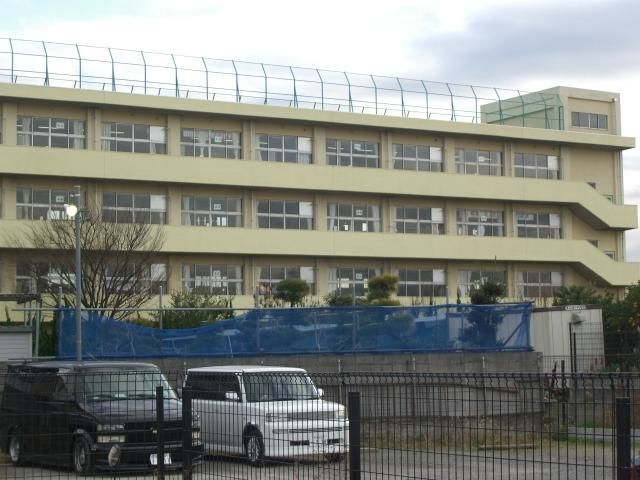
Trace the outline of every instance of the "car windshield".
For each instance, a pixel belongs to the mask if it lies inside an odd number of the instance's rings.
[[[318,392],[309,376],[303,373],[286,373],[266,372],[264,373],[252,373],[243,375],[244,384],[247,400],[249,402],[288,401],[314,399],[319,398]]]
[[[178,398],[161,371],[151,369],[147,370],[131,370],[107,368],[102,369],[93,369],[85,371],[80,382],[80,388],[85,400],[89,402],[117,400],[124,399],[154,399],[156,394],[156,387],[162,386],[164,390],[164,398],[173,399]]]

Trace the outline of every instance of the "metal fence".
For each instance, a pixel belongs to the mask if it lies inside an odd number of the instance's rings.
[[[0,417],[2,447],[6,455],[0,458],[0,478],[75,478],[97,466],[118,477],[198,478],[419,479],[630,479],[634,454],[640,446],[640,375],[630,374],[312,374],[308,377],[303,371],[277,371],[261,368],[220,367],[164,372],[167,382],[149,369],[130,371],[122,364],[117,368],[101,365],[98,370],[70,373],[68,363],[42,372],[28,366],[12,370],[2,379],[4,387]],[[181,401],[173,394],[173,388],[181,391]]]
[[[0,81],[15,83],[99,90],[129,93],[315,109],[478,123],[483,122],[563,130],[563,107],[558,94],[546,92],[527,93],[517,90],[439,82],[300,67],[207,58],[203,56],[189,56],[72,44],[5,38],[0,38]]]

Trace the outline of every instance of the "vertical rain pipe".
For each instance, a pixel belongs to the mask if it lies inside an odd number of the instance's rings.
[[[111,50],[111,49],[109,46],[108,51],[111,59],[112,73],[112,91],[116,92],[115,83],[115,73],[114,62]]]
[[[294,95],[294,105],[297,109],[298,105],[297,92],[296,83],[296,79],[295,75],[291,66],[289,66],[290,71],[293,79]]]
[[[421,80],[422,85],[425,91],[426,107],[426,111],[427,119],[430,117],[429,112],[429,97],[428,90],[423,80]]]
[[[238,72],[234,60],[231,60],[235,73],[236,93],[236,103],[240,103],[239,83],[238,76]]]
[[[147,90],[147,65],[145,57],[143,51],[140,51],[142,59],[143,59],[144,71],[144,93],[146,96]]]
[[[265,68],[263,63],[260,63],[263,72],[264,80],[264,104],[266,105],[268,102],[268,81]]]
[[[522,127],[526,126],[525,125],[525,106],[523,97],[519,90],[516,90],[519,96],[521,102],[522,112]]]
[[[175,77],[175,90],[176,98],[180,97],[179,87],[178,76],[178,72],[177,67],[174,56],[172,53],[171,56],[174,65]]]
[[[205,76],[206,84],[205,88],[206,96],[206,100],[208,100],[208,93],[209,75],[208,68],[205,60],[204,57],[201,57],[205,70]]]
[[[375,104],[375,113],[378,114],[378,96],[377,85],[373,76],[374,75],[370,75],[371,80],[374,86]]]
[[[497,90],[497,88],[494,88],[494,92],[495,92],[498,99],[499,115],[500,120],[500,124],[502,125],[504,124],[503,119],[503,113],[502,109],[501,98]]]
[[[474,96],[475,104],[475,106],[474,119],[479,119],[478,118],[478,98],[477,96],[474,88],[473,85],[470,85],[470,87]],[[477,120],[475,120],[474,124],[475,123],[481,123]]]
[[[323,111],[324,109],[324,84],[323,79],[318,69],[316,69],[316,72],[320,80],[321,92],[321,107]]]
[[[349,112],[353,112],[352,96],[351,91],[351,86],[350,81],[348,77],[346,72],[343,72],[344,75],[347,81],[348,87]]]
[[[48,59],[48,51],[47,53],[46,45],[44,41],[42,41],[43,48],[45,53],[45,78],[44,85],[47,86],[49,85],[49,78]]]
[[[401,101],[402,117],[405,117],[405,110],[404,93],[403,88],[400,81],[398,77],[396,77],[396,80],[399,86],[401,95]]]
[[[82,60],[78,45],[76,43],[75,45],[78,56],[79,64],[79,88],[82,88]]]
[[[11,83],[14,83],[14,51],[13,47],[12,40],[13,39],[9,38],[9,42],[11,51]]]
[[[450,94],[451,106],[451,119],[452,121],[456,121],[455,108],[454,104],[453,95],[449,84],[447,82],[446,84],[447,88]]]

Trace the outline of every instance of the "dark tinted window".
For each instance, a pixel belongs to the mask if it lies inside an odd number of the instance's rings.
[[[190,373],[187,379],[186,386],[192,389],[192,398],[196,399],[224,401],[226,392],[235,392],[240,399],[240,389],[237,376],[234,374],[198,373]]]

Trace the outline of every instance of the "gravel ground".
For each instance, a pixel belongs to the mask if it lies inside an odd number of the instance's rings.
[[[514,451],[508,450],[493,451],[437,452],[421,452],[382,450],[365,450],[362,454],[362,479],[465,479],[473,480],[514,479],[576,480],[591,479],[616,479],[613,448],[606,445],[585,445],[570,443],[552,445],[534,449]],[[252,467],[242,460],[208,457],[196,470],[192,479],[197,480],[213,478],[220,479],[349,479],[347,461],[332,463],[317,459],[298,461],[269,461],[261,468]],[[0,457],[0,477],[8,480],[45,478],[65,480],[78,478],[65,470],[29,466],[16,468],[10,465],[7,458]],[[155,478],[153,474],[141,475],[119,475],[118,479]],[[182,475],[176,472],[164,475],[167,480],[180,479]],[[112,478],[113,474],[104,474],[96,478]]]

